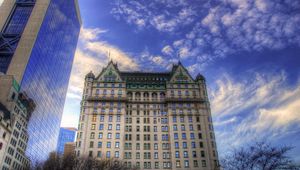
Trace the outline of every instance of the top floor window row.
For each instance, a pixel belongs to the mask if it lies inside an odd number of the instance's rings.
[[[123,91],[121,89],[117,90],[111,89],[113,90],[102,89],[104,90],[96,89],[95,94],[98,95],[102,94],[103,95],[110,95],[108,94],[112,95],[116,95],[114,94],[121,95],[123,94]]]
[[[197,96],[197,92],[196,91],[192,91],[186,90],[184,91],[180,90],[174,91],[176,90],[171,90],[170,93],[171,96],[175,96],[175,95],[179,96],[183,96],[184,93],[184,96]]]
[[[124,87],[121,83],[117,84],[113,83],[98,83],[100,82],[96,83],[96,87],[103,87],[108,88],[106,87],[113,88],[123,88]]]
[[[185,89],[190,88],[197,88],[198,86],[194,84],[169,84],[168,87],[171,88],[181,88]]]
[[[128,92],[127,95],[127,97],[132,98],[139,99],[143,98],[144,99],[148,99],[153,98],[151,99],[165,98],[165,93],[163,92],[151,92],[153,93],[149,92],[151,93],[147,92]]]

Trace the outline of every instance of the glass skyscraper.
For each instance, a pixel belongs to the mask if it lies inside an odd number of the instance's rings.
[[[60,125],[66,93],[78,38],[81,25],[80,15],[77,0],[5,0],[0,8],[0,72],[10,75],[14,75],[16,79],[21,85],[21,90],[25,92],[31,98],[35,101],[36,105],[35,111],[33,112],[28,126],[29,140],[27,150],[27,155],[31,158],[32,163],[46,159],[51,151],[55,151],[56,149]]]
[[[67,142],[75,142],[76,129],[74,128],[61,127],[60,129],[58,141],[57,148],[57,153],[61,155],[64,153],[64,147]]]

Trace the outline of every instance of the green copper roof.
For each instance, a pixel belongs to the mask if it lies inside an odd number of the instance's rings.
[[[127,82],[146,82],[151,83],[151,82],[155,83],[160,82],[164,82],[168,81],[171,77],[171,74],[169,73],[161,73],[147,72],[149,73],[143,72],[120,72],[120,74],[123,80],[125,80]]]
[[[20,91],[20,87],[18,83],[14,78],[13,80],[13,85],[14,89],[18,92]]]

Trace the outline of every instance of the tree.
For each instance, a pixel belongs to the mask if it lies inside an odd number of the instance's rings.
[[[77,157],[73,154],[72,154],[65,156],[60,156],[54,152],[49,155],[49,157],[45,162],[37,164],[32,168],[35,170],[135,170],[138,168],[134,167],[130,168],[126,167],[124,163],[122,161],[115,159],[98,159],[90,157]]]
[[[256,142],[253,144],[233,150],[233,152],[225,156],[225,157],[221,162],[221,166],[226,170],[300,170],[299,166],[295,166],[291,158],[286,154],[294,148],[287,146],[279,147],[271,146],[271,144],[263,141],[264,142]]]

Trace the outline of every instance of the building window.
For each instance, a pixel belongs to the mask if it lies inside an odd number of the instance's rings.
[[[195,142],[191,142],[191,146],[192,148],[196,148],[196,143]]]
[[[93,151],[89,151],[89,157],[93,157]]]
[[[93,115],[92,120],[94,123],[97,119],[97,115]],[[95,111],[95,108],[94,109]],[[96,109],[97,111],[97,108]]]
[[[158,152],[155,152],[154,155],[154,159],[158,159]]]
[[[181,130],[184,131],[185,131],[185,125],[181,125]]]
[[[111,142],[107,142],[107,148],[111,148]]]
[[[168,141],[169,139],[168,134],[163,134],[162,137],[162,141]]]
[[[102,142],[98,142],[98,148],[102,148]]]
[[[198,167],[198,161],[196,160],[194,160],[194,167]]]
[[[125,150],[131,150],[132,148],[132,143],[125,143]]]
[[[112,122],[113,120],[113,116],[111,115],[109,115],[109,122]]]
[[[189,125],[190,132],[191,131],[195,130],[193,129],[193,125],[191,125],[193,124]]]
[[[103,133],[101,131],[98,135],[98,138],[101,139],[103,138]]]
[[[178,140],[178,133],[174,133],[174,139],[177,140]]]
[[[115,148],[119,148],[120,147],[120,143],[118,142],[115,143]]]
[[[180,156],[179,151],[176,151],[175,154],[175,158],[180,158]]]
[[[188,168],[189,166],[189,161],[187,160],[185,160],[184,163],[185,168]]]
[[[187,147],[187,143],[185,142],[182,143],[184,149],[188,148]]]
[[[108,126],[108,130],[112,130],[112,124],[109,124]]]
[[[89,147],[92,148],[93,148],[94,144],[93,140],[92,142],[91,140]]]
[[[100,121],[103,122],[104,122],[104,115],[100,115]],[[103,109],[105,109],[104,107]]]
[[[117,124],[116,126],[116,130],[120,130],[120,124]]]
[[[202,139],[202,133],[199,133],[198,136],[199,139]]]
[[[144,152],[144,159],[151,159],[151,152]]]
[[[203,151],[201,151],[201,157],[205,157],[205,152]]]
[[[98,151],[97,153],[97,157],[100,158],[102,157],[102,155],[101,151]]]
[[[176,162],[176,167],[179,168],[181,167],[180,162],[178,159]]]
[[[131,141],[132,139],[132,135],[130,134],[125,134],[125,140],[127,141]]]
[[[188,158],[188,152],[186,151],[184,151],[184,158]]]
[[[195,158],[197,157],[196,151],[194,151],[192,152],[193,158]]]
[[[190,139],[195,139],[194,133],[190,133]]]
[[[94,139],[95,137],[95,133],[93,132],[91,132],[90,137],[90,139]]]
[[[112,134],[110,133],[107,134],[107,139],[111,139],[112,138]]]
[[[111,156],[110,151],[107,151],[106,154],[106,158],[110,158]]]
[[[185,140],[186,140],[186,133],[182,133],[182,139]]]
[[[104,124],[100,124],[99,126],[99,130],[103,130],[104,128]]]
[[[144,143],[144,150],[150,150],[151,148],[151,144],[149,143]]]
[[[155,169],[159,169],[159,162],[155,162]]]
[[[96,126],[97,125],[93,124],[92,123],[91,130],[95,130]]]
[[[173,131],[177,131],[178,129],[177,130],[177,125],[173,125]]]
[[[150,140],[150,135],[148,134],[146,135],[144,135],[144,141],[150,141],[151,139]]]
[[[119,158],[119,151],[115,151],[115,158]]]
[[[179,149],[179,143],[177,142],[175,142],[175,148],[178,149]]]
[[[116,133],[116,137],[114,138],[119,139],[120,139],[120,133]]]
[[[130,152],[125,152],[125,159],[131,159],[132,157],[132,153]]]
[[[138,151],[136,154],[136,159],[140,159],[140,153]]]
[[[157,150],[158,150],[158,144],[156,142],[154,145],[154,149]]]
[[[120,122],[121,120],[121,116],[119,115],[117,115],[117,122]]]
[[[201,148],[203,148],[204,147],[203,142],[199,142],[200,149]]]
[[[156,133],[154,136],[154,141],[158,141],[158,135]]]
[[[202,167],[206,167],[206,161],[204,160],[202,160]]]

